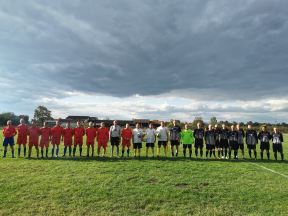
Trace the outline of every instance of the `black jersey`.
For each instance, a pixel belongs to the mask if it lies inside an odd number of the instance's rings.
[[[195,139],[202,139],[203,141],[204,136],[205,132],[204,134],[204,129],[202,128],[198,129],[197,127],[196,129],[194,129],[193,135]]]
[[[170,140],[175,141],[175,140],[179,141],[180,139],[181,128],[178,126],[173,126],[170,130]]]
[[[247,130],[246,133],[246,144],[249,145],[256,145],[258,142],[257,132],[254,130]]]
[[[230,131],[228,135],[228,138],[231,143],[231,141],[238,142],[238,131]]]
[[[221,129],[220,128],[216,128],[214,129],[215,135],[215,137],[217,141],[221,141],[220,140]]]
[[[258,140],[259,138],[260,142],[265,143],[269,142],[272,137],[271,136],[269,132],[267,131],[261,131],[258,135]]]
[[[273,145],[274,144],[282,144],[283,140],[283,136],[282,133],[274,133],[273,131],[272,136]]]
[[[229,130],[227,129],[221,129],[220,132],[220,140],[228,140],[229,132]]]
[[[215,145],[216,138],[215,133],[215,131],[213,130],[209,130],[205,132],[205,138],[206,144],[211,145]]]
[[[238,142],[239,144],[243,144],[244,143],[245,133],[243,129],[239,129],[238,131],[237,129],[238,135]]]

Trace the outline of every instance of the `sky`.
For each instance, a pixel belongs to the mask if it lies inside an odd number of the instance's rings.
[[[184,121],[192,121],[196,116],[208,120],[214,115],[219,120],[239,121],[288,122],[288,116],[288,4],[287,0],[122,0],[111,0],[1,0],[0,8],[0,112],[13,112],[17,114],[28,114],[32,119],[34,110],[39,105],[47,106],[55,118],[64,118],[69,115],[87,115],[113,119],[124,119],[141,118],[166,120],[177,119]]]

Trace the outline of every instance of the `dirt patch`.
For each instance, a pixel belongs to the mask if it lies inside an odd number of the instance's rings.
[[[177,188],[187,188],[189,185],[190,184],[184,183],[179,183],[174,186]]]
[[[152,184],[157,184],[159,182],[158,179],[154,178],[147,180],[147,183]]]

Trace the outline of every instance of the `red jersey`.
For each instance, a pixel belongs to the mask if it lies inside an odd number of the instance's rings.
[[[41,129],[40,127],[40,132],[41,136],[40,145],[42,147],[46,146],[47,148],[49,145],[49,139],[51,135],[51,129],[47,127],[42,127]]]
[[[64,128],[63,131],[64,140],[64,144],[65,146],[68,145],[72,145],[72,139],[74,132],[75,131],[71,128]]]
[[[7,127],[3,128],[3,134],[5,138],[9,138],[15,136],[17,134],[16,129],[12,126],[5,126]]]
[[[26,144],[27,142],[28,129],[29,129],[27,125],[23,124],[19,124],[17,127],[18,134],[17,143],[18,144]]]
[[[96,128],[92,127],[90,127],[86,129],[87,143],[91,144],[94,143],[95,139],[97,135],[97,131]]]
[[[37,127],[30,127],[29,130],[29,145],[38,145],[39,139],[40,129]]]
[[[74,138],[77,139],[82,139],[85,134],[85,129],[82,127],[78,127],[74,128]]]
[[[54,126],[51,130],[52,137],[55,138],[60,138],[63,133],[63,128],[60,126]]]
[[[97,133],[97,139],[98,143],[101,142],[108,142],[109,138],[109,132],[108,128],[104,127],[104,128],[99,127],[101,128],[98,128]]]
[[[121,133],[121,137],[125,140],[130,140],[131,139],[133,134],[131,128],[124,128]]]

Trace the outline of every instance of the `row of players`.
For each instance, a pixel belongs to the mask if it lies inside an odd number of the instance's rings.
[[[218,154],[218,159],[223,158],[230,159],[232,151],[234,152],[234,159],[238,159],[238,151],[240,148],[244,159],[244,139],[251,159],[253,150],[255,159],[257,158],[256,146],[260,140],[260,149],[261,159],[263,159],[263,154],[266,150],[268,161],[270,158],[270,141],[272,138],[274,156],[277,161],[277,153],[280,153],[282,161],[284,160],[283,147],[282,148],[283,136],[275,127],[271,135],[267,130],[266,126],[262,126],[262,131],[258,133],[248,125],[246,132],[237,125],[235,129],[233,124],[230,131],[224,124],[220,129],[217,124],[215,127],[209,124],[208,128],[203,129],[200,123],[197,124],[197,128],[193,131],[185,123],[185,128],[181,129],[174,120],[173,125],[169,130],[163,121],[156,130],[151,123],[145,131],[140,128],[140,124],[136,124],[135,129],[130,128],[128,123],[123,130],[115,120],[110,128],[105,127],[103,122],[99,128],[95,128],[92,122],[89,123],[89,127],[85,129],[79,121],[76,128],[71,128],[70,123],[67,123],[64,129],[57,120],[55,127],[49,128],[46,123],[39,129],[32,120],[32,124],[29,128],[25,123],[22,118],[19,125],[16,128],[12,126],[11,120],[7,122],[7,126],[3,130],[4,139],[3,143],[4,149],[4,153],[3,157],[6,157],[7,149],[9,144],[12,152],[12,157],[14,157],[14,136],[18,133],[17,143],[18,145],[18,157],[20,157],[21,149],[23,145],[24,157],[26,157],[26,147],[29,136],[28,149],[28,159],[31,155],[32,149],[34,146],[37,152],[37,157],[39,157],[39,145],[41,150],[41,157],[44,158],[44,149],[46,153],[47,158],[50,141],[52,145],[52,158],[56,149],[56,157],[59,157],[59,147],[61,140],[64,141],[64,152],[63,156],[65,156],[68,150],[70,156],[75,156],[77,145],[79,148],[80,156],[82,156],[83,137],[86,135],[87,157],[90,157],[90,147],[94,157],[94,149],[95,139],[98,143],[97,154],[100,156],[101,147],[104,151],[103,157],[105,156],[109,139],[112,147],[111,154],[113,158],[115,147],[117,158],[119,155],[119,149],[120,141],[122,144],[122,158],[126,150],[129,158],[131,140],[133,144],[134,156],[140,156],[142,146],[142,142],[146,142],[146,156],[148,156],[148,151],[150,147],[154,158],[154,148],[156,140],[158,140],[157,156],[159,156],[162,145],[167,158],[168,142],[170,140],[172,157],[178,156],[179,149],[179,145],[183,143],[183,154],[186,158],[186,150],[189,149],[189,157],[192,157],[192,144],[194,143],[196,159],[199,152],[202,159],[203,153],[204,141],[206,145],[206,158],[213,155],[216,159],[216,151]],[[41,137],[39,144],[39,136]],[[73,143],[73,136],[74,138],[74,146]],[[73,155],[72,152],[72,145],[73,147]]]

